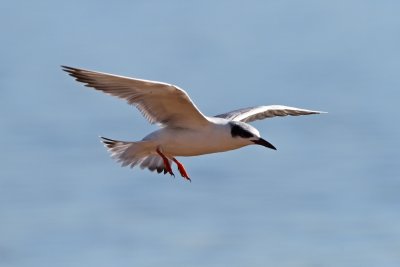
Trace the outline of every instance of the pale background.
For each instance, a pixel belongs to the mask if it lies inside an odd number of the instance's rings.
[[[0,170],[0,267],[29,266],[231,266],[319,267],[326,266],[400,266],[400,153],[398,108],[400,79],[400,1],[271,1],[3,1],[0,10],[0,135],[1,139]],[[227,153],[191,158],[181,158],[193,180],[191,184],[183,180],[136,169],[121,168],[112,160],[99,142],[98,135],[117,139],[138,140],[157,127],[148,124],[138,111],[121,101],[85,88],[61,71],[60,64],[173,83],[185,88],[204,114],[212,115],[247,106],[267,104],[282,104],[327,111],[326,115],[291,118],[278,118],[254,123],[264,137],[277,147],[278,152],[254,146]]]

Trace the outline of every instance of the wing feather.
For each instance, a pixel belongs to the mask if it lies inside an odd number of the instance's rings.
[[[199,110],[192,101],[186,92],[178,87],[170,84],[159,82],[132,78],[105,73],[87,70],[64,66],[62,66],[63,70],[80,82],[84,83],[86,87],[91,87],[102,92],[125,100],[130,104],[136,107],[151,124],[157,123],[166,126],[185,128],[194,128],[202,126],[210,122],[207,119]]]
[[[235,121],[250,122],[257,120],[261,120],[266,118],[270,118],[278,116],[288,116],[288,115],[292,116],[307,115],[325,113],[320,111],[315,111],[304,109],[279,105],[270,105],[268,106],[262,106],[246,108],[236,110],[215,116],[216,117],[222,118]]]

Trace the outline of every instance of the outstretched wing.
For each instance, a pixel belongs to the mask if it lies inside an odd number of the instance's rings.
[[[320,111],[315,111],[286,106],[278,105],[271,105],[267,106],[263,106],[253,107],[235,110],[227,113],[221,114],[214,117],[217,117],[235,121],[250,122],[257,120],[260,120],[277,116],[287,116],[289,115],[294,116],[316,114],[325,113]]]
[[[63,70],[67,72],[78,81],[83,83],[87,86],[125,100],[130,104],[136,106],[148,121],[153,124],[158,123],[164,126],[187,128],[197,128],[209,123],[205,116],[199,111],[185,91],[176,86],[169,84],[153,81],[137,79],[99,72],[63,66]]]

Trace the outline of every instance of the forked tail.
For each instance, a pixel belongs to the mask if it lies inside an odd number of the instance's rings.
[[[103,137],[100,137],[103,144],[106,146],[107,150],[111,153],[111,157],[121,163],[123,167],[128,165],[132,168],[138,165],[141,169],[147,168],[151,171],[157,170],[158,173],[162,172],[166,173],[163,162],[162,158],[155,152],[154,144],[152,142],[146,141],[133,142],[119,141]]]

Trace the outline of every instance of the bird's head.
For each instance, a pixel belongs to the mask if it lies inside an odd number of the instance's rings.
[[[239,139],[244,140],[250,144],[255,144],[264,146],[268,148],[276,150],[276,148],[270,143],[264,139],[260,137],[260,134],[258,130],[250,125],[246,123],[237,121],[230,121],[229,124],[231,128],[231,136],[234,138],[241,138]]]

